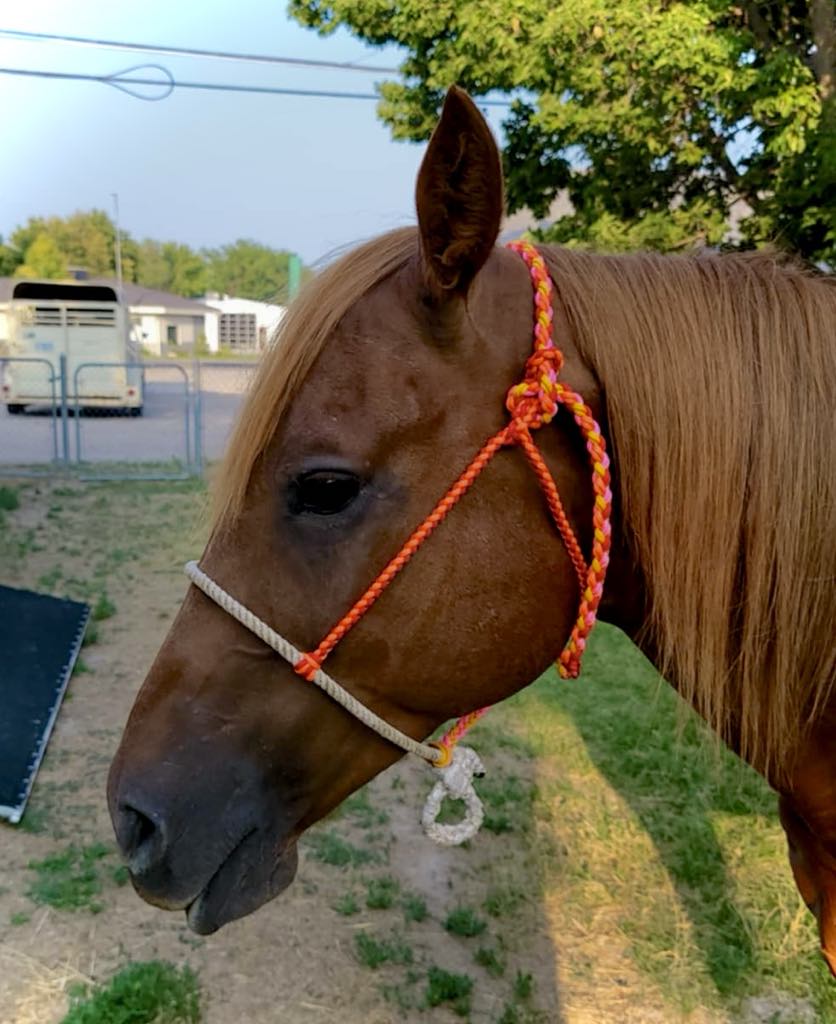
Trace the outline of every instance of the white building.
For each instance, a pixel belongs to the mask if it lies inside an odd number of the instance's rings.
[[[206,318],[206,341],[211,352],[226,349],[241,352],[260,352],[268,346],[275,330],[286,312],[285,307],[251,300],[208,293],[203,302],[218,313],[215,319]]]

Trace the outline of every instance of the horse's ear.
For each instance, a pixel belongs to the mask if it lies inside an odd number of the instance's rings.
[[[497,239],[503,211],[503,191],[500,155],[494,138],[485,120],[467,93],[454,85],[447,93],[440,120],[433,133],[417,178],[416,201],[425,279],[431,294],[438,299],[454,293],[463,294],[487,258]]]

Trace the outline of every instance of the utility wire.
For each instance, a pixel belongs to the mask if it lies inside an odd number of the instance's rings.
[[[259,54],[250,54],[182,47],[117,41],[67,35],[32,32],[0,28],[0,36],[35,42],[49,42],[137,52],[215,59],[252,63],[273,64],[372,73],[399,74],[399,68],[373,65],[362,65],[355,63]]]
[[[164,79],[133,76],[129,73],[139,68],[132,68],[109,75],[103,75],[16,68],[0,67],[0,74],[56,80],[91,81],[109,85],[128,92],[137,98],[148,100],[164,100],[175,88],[234,93],[242,93],[354,100],[379,101],[380,96],[376,94],[335,90],[322,90],[177,80],[163,67],[156,65],[145,65],[139,67],[153,67],[165,75]],[[507,108],[511,106],[511,100],[495,100],[479,98],[476,102],[481,107]],[[163,95],[147,96],[125,87],[150,86],[164,89]]]

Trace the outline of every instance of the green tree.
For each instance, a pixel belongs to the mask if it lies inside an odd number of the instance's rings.
[[[162,243],[152,239],[145,239],[137,244],[136,269],[136,282],[148,288],[160,290],[169,290],[171,282],[171,268],[162,251]]]
[[[5,276],[11,276],[16,268],[22,261],[22,254],[15,248],[4,243],[0,235],[0,277]]]
[[[205,257],[184,244],[173,242],[160,242],[150,239],[145,239],[136,246],[137,261],[136,270],[136,282],[147,287],[162,290],[189,297],[202,295],[207,289],[207,265]]]
[[[26,249],[23,263],[18,265],[14,271],[14,276],[26,278],[36,278],[57,279],[65,276],[67,271],[67,262],[66,257],[49,234],[44,232],[36,235]]]
[[[379,111],[397,139],[427,139],[446,87],[454,81],[478,97],[495,90],[515,96],[504,125],[507,198],[511,211],[528,207],[536,217],[545,217],[557,195],[565,191],[573,207],[546,232],[551,239],[621,248],[640,246],[673,249],[701,241],[719,243],[734,219],[743,245],[773,241],[806,257],[836,264],[836,19],[833,0],[763,4],[746,0],[589,0],[442,0],[290,0],[291,14],[324,35],[344,26],[370,44],[404,46],[403,81],[382,83]]]
[[[275,250],[251,240],[241,239],[233,243],[206,253],[209,265],[208,276],[210,288],[222,294],[268,302],[284,301],[287,293],[289,252],[282,250]]]
[[[176,294],[193,297],[201,295],[207,290],[207,267],[205,258],[187,245],[173,242],[164,242],[161,247],[162,254],[169,267],[170,273],[169,290]]]
[[[37,237],[46,236],[64,256],[66,273],[67,267],[77,267],[85,269],[90,275],[111,277],[115,275],[115,251],[116,233],[115,226],[107,214],[100,210],[77,212],[65,218],[56,216],[30,218],[26,224],[15,229],[11,236],[11,243],[26,253]],[[127,281],[134,278],[135,244],[127,234],[122,232],[122,252],[123,276]]]

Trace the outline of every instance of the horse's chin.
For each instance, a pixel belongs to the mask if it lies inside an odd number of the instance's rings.
[[[200,935],[210,935],[227,923],[248,915],[278,895],[291,884],[295,876],[298,862],[298,854],[295,841],[291,842],[272,864],[257,855],[261,852],[255,842],[244,841],[223,863],[204,888],[186,909],[187,924],[192,931]]]

